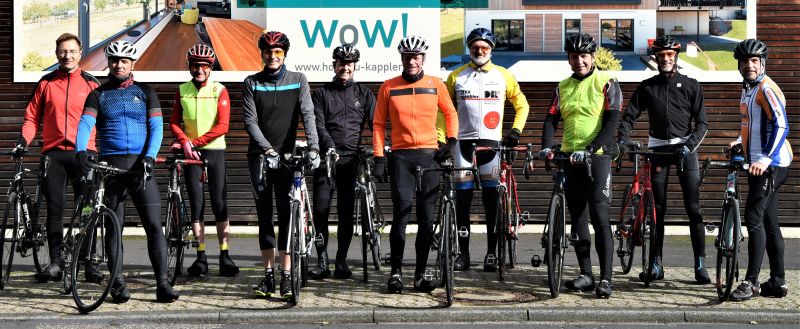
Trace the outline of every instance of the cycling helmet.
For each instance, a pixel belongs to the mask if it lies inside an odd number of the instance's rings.
[[[138,60],[139,54],[135,46],[131,43],[127,41],[115,41],[108,44],[105,49],[105,54],[107,58],[114,57],[124,58],[128,58],[134,60]]]
[[[586,33],[579,34],[573,34],[567,37],[564,48],[565,52],[571,53],[594,53],[597,49],[597,44],[594,40],[592,36]]]
[[[344,44],[337,47],[333,50],[332,59],[349,62],[358,62],[360,58],[360,51],[353,46],[349,44]]]
[[[766,45],[761,41],[754,39],[747,39],[742,41],[738,44],[734,50],[734,56],[737,60],[750,57],[761,57],[762,59],[766,59],[768,55],[768,50]]]
[[[496,43],[496,39],[493,33],[489,29],[483,28],[476,28],[470,32],[470,33],[467,37],[467,41],[466,43],[469,48],[472,42],[479,40],[483,40],[490,44],[490,48],[494,48]]]
[[[193,46],[188,50],[187,55],[187,60],[190,62],[207,62],[212,65],[215,61],[215,54],[214,49],[204,44],[198,44]]]
[[[273,48],[281,48],[285,51],[288,51],[290,44],[288,37],[284,33],[276,31],[266,31],[261,34],[258,40],[258,46],[262,51],[266,49]]]
[[[428,47],[427,42],[424,38],[420,36],[415,36],[413,35],[404,37],[400,42],[397,48],[400,54],[426,54]]]
[[[653,43],[651,48],[654,53],[664,50],[673,50],[680,53],[681,44],[671,36],[662,35],[657,37]]]

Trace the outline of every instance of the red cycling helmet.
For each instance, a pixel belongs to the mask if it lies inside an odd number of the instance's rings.
[[[285,51],[288,51],[290,44],[288,37],[284,33],[276,31],[268,31],[261,34],[258,40],[258,46],[262,51],[266,49],[273,48],[281,48]]]
[[[187,54],[187,58],[188,62],[207,62],[210,64],[214,64],[216,59],[214,49],[204,44],[198,44],[193,46],[188,50]]]

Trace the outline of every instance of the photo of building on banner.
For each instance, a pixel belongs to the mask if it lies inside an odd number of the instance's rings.
[[[332,70],[330,54],[333,48],[344,43],[354,44],[363,54],[357,68],[361,81],[379,82],[399,74],[402,66],[395,47],[404,36],[420,35],[430,44],[424,71],[446,77],[449,71],[470,60],[463,40],[474,28],[489,28],[498,39],[491,61],[509,69],[519,81],[556,81],[570,72],[563,49],[564,39],[571,34],[588,33],[599,42],[598,62],[606,70],[620,71],[621,80],[639,81],[656,72],[654,57],[649,51],[650,44],[658,35],[671,35],[682,44],[679,65],[681,71],[713,81],[735,81],[739,79],[732,51],[738,41],[755,37],[755,1],[741,0],[710,1],[696,0],[601,0],[594,1],[528,0],[497,1],[486,0],[193,0],[14,0],[14,82],[37,82],[43,71],[54,70],[57,64],[51,42],[64,32],[79,35],[84,47],[80,64],[84,70],[103,76],[107,70],[103,48],[112,41],[125,40],[135,44],[142,55],[136,63],[137,80],[154,82],[176,82],[188,79],[185,54],[192,45],[203,43],[214,48],[219,56],[215,77],[220,81],[240,81],[263,67],[257,44],[258,37],[265,29],[285,32],[292,44],[285,63],[292,70],[304,72],[312,83],[328,81]]]

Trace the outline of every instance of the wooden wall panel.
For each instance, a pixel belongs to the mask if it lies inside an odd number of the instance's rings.
[[[544,25],[543,14],[525,14],[525,21],[524,29],[525,33],[525,52],[534,52],[539,53],[543,51],[543,41]]]

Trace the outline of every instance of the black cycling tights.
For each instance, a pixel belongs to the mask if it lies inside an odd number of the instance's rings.
[[[126,197],[130,194],[147,236],[147,245],[149,257],[157,280],[167,279],[167,253],[166,242],[163,234],[161,222],[161,197],[155,176],[145,182],[146,190],[141,183],[143,166],[142,158],[134,155],[111,155],[101,157],[101,161],[105,161],[114,167],[131,171],[129,174],[112,176],[105,182],[106,192],[105,190],[106,205],[117,214],[120,226],[124,221],[124,205]],[[123,262],[121,257],[119,263],[115,262],[118,258],[113,249],[109,249],[109,266],[117,265],[120,270]],[[113,234],[108,234],[108,242],[111,246],[115,243]],[[114,230],[109,225],[106,230]]]
[[[336,164],[336,175],[332,182],[327,179],[327,166],[324,165],[315,170],[313,181],[313,205],[315,231],[323,236],[323,245],[317,247],[318,255],[327,251],[329,232],[328,226],[331,203],[334,190],[337,194],[337,203],[338,225],[337,235],[338,249],[336,255],[336,260],[345,260],[352,239],[354,227],[353,221],[355,198],[355,187],[358,158],[341,158]]]
[[[406,227],[410,219],[413,199],[416,193],[416,212],[418,224],[418,233],[415,244],[416,254],[416,266],[415,275],[420,275],[424,273],[430,247],[432,234],[432,221],[435,214],[435,207],[439,192],[440,173],[432,172],[424,175],[421,186],[418,192],[414,192],[416,177],[416,167],[429,168],[439,167],[433,159],[434,149],[417,149],[413,150],[399,150],[393,151],[390,164],[391,186],[391,193],[393,204],[394,219],[390,234],[391,260],[392,273],[400,273],[404,252]]]
[[[225,150],[201,150],[203,159],[208,161],[207,176],[211,206],[217,222],[223,222],[228,220],[227,201]],[[203,219],[205,207],[204,189],[204,185],[201,180],[202,171],[202,167],[198,166],[184,166],[187,193],[190,201],[191,219],[194,222],[199,222]]]
[[[265,186],[263,181],[258,180],[260,167],[260,158],[257,156],[248,156],[248,162],[251,184],[254,190],[255,200],[259,226],[259,246],[262,251],[276,248],[280,251],[285,251],[288,242],[290,209],[290,195],[293,179],[293,172],[284,166],[279,169],[269,169],[266,173],[267,177]],[[276,242],[273,215],[273,190],[274,192],[274,202],[276,206],[279,228],[279,236]]]
[[[47,220],[46,224],[48,245],[51,259],[55,260],[59,259],[59,255],[63,242],[63,230],[64,226],[63,219],[65,205],[66,189],[67,180],[71,182],[76,202],[84,192],[84,184],[80,182],[79,175],[79,170],[74,151],[58,150],[51,150],[45,154],[50,160],[46,176],[43,183],[43,191],[47,204]]]
[[[662,252],[665,229],[665,215],[667,207],[667,192],[670,167],[675,165],[683,195],[684,205],[689,221],[689,227],[696,270],[699,265],[699,258],[705,256],[705,229],[699,201],[699,193],[700,175],[697,153],[690,153],[684,163],[683,171],[680,171],[679,158],[672,156],[657,156],[652,159],[651,180],[657,220],[656,229],[656,247],[653,253],[660,263],[662,256]],[[671,152],[670,146],[652,149],[659,152]]]
[[[595,233],[595,245],[600,263],[600,272],[601,280],[611,281],[614,248],[609,219],[611,187],[611,158],[604,155],[592,155],[592,172],[593,182],[589,179],[585,165],[568,165],[565,171],[567,176],[565,190],[566,200],[572,223],[572,233],[577,235],[578,240],[574,247],[579,264],[581,273],[593,277],[592,272],[590,253],[591,245],[591,237],[588,225],[590,217]]]
[[[760,176],[748,176],[748,182],[749,190],[745,212],[745,220],[749,236],[748,241],[748,268],[745,278],[755,285],[758,285],[758,278],[765,248],[769,258],[770,270],[770,277],[785,279],[784,258],[784,241],[778,219],[778,189],[786,182],[788,175],[788,168],[782,167],[770,167],[770,171]]]

